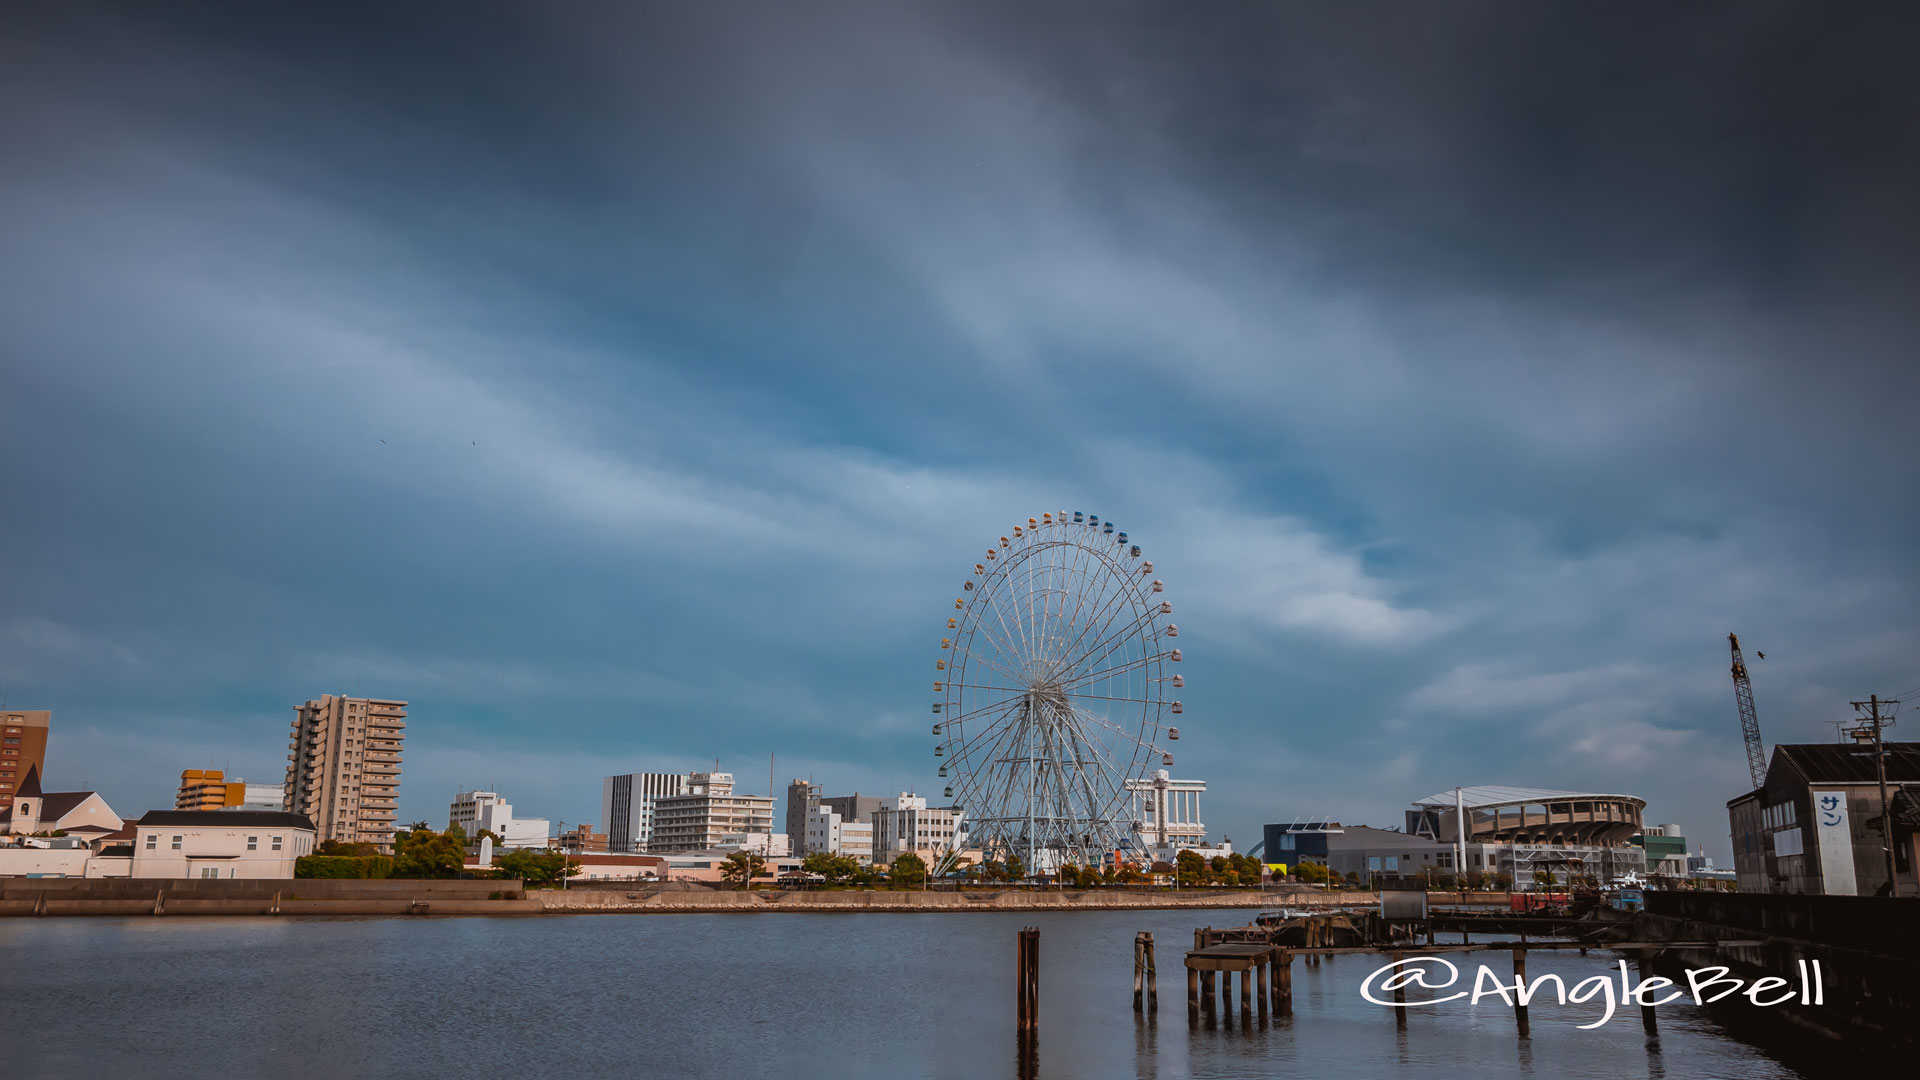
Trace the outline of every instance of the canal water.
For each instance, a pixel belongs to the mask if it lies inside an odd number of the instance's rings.
[[[1196,925],[1243,925],[1246,911],[901,914],[617,915],[523,918],[49,918],[0,920],[0,997],[6,1017],[0,1072],[11,1080],[82,1077],[555,1077],[999,1078],[1021,1076],[1015,1027],[1015,935],[1023,924],[1041,928],[1041,1022],[1034,1063],[1041,1078],[1449,1077],[1629,1078],[1788,1077],[1803,1073],[1730,1035],[1702,1010],[1681,1003],[1661,1008],[1658,1039],[1644,1035],[1637,1009],[1621,1008],[1606,1026],[1579,1030],[1602,1014],[1599,1004],[1533,1004],[1530,1039],[1517,1038],[1513,1014],[1495,999],[1412,1010],[1401,1033],[1390,1010],[1363,1000],[1359,984],[1380,961],[1348,956],[1314,968],[1295,963],[1295,1015],[1269,1025],[1193,1031],[1186,1024],[1182,959]],[[1132,941],[1137,930],[1152,930],[1159,945],[1160,1007],[1157,1023],[1138,1022],[1131,1008]],[[1558,972],[1568,980],[1617,971],[1612,954],[1537,953],[1529,959],[1530,975]],[[1481,961],[1510,980],[1510,957],[1501,951],[1454,956],[1468,980]]]

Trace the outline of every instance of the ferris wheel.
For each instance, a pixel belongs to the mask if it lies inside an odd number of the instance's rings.
[[[946,795],[966,817],[969,842],[997,861],[1017,855],[1031,872],[1103,861],[1133,840],[1131,781],[1143,781],[1174,757],[1163,745],[1180,737],[1170,718],[1184,711],[1173,692],[1184,686],[1172,605],[1139,546],[1096,515],[1060,512],[1029,518],[987,551],[960,588],[936,664],[932,732]]]

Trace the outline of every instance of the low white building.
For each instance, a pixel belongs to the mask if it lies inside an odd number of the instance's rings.
[[[791,840],[785,833],[772,833],[753,832],[723,834],[710,850],[731,851],[747,851],[768,858],[785,858],[791,855]]]
[[[824,803],[817,803],[806,812],[803,850],[808,853],[823,853],[852,858],[861,863],[871,863],[873,855],[873,824],[869,822],[851,822],[843,820],[837,810]]]
[[[296,858],[314,852],[317,830],[305,815],[276,811],[224,811],[215,813],[167,810],[149,812],[136,823],[130,875],[135,878],[181,878],[292,879]]]
[[[498,844],[502,849],[525,848],[544,848],[548,846],[550,822],[546,819],[519,819],[514,816],[512,805],[496,793],[487,791],[469,791],[457,793],[450,806],[450,824],[459,826],[470,840],[484,830],[490,831],[499,839]]]
[[[932,864],[935,860],[965,847],[965,827],[962,813],[950,807],[928,807],[926,798],[906,793],[881,799],[881,808],[873,813],[873,857],[876,862],[890,863],[900,855],[911,852]]]
[[[284,788],[281,784],[243,783],[243,801],[239,806],[223,808],[229,810],[283,811],[286,807],[286,800]]]

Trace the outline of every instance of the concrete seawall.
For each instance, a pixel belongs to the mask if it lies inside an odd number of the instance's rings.
[[[346,880],[225,881],[186,879],[13,879],[0,879],[0,916],[83,915],[500,915],[758,913],[882,913],[1105,910],[1203,908],[1310,908],[1377,904],[1377,894],[1355,891],[1328,893],[1214,889],[1172,891],[1143,889],[1049,890],[997,889],[954,891],[792,891],[761,889],[738,891],[651,885],[625,888],[603,884],[580,889],[525,891],[520,881]],[[1469,894],[1465,903],[1506,908],[1507,894]],[[1456,894],[1433,893],[1434,904],[1460,903]]]

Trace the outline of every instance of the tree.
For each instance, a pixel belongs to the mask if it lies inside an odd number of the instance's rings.
[[[1294,869],[1296,878],[1303,883],[1318,884],[1324,884],[1328,882],[1329,876],[1327,868],[1321,864],[1310,862],[1303,862],[1296,865]]]
[[[857,876],[861,866],[853,857],[822,852],[817,852],[805,856],[802,861],[802,869],[810,873],[819,874],[830,883],[842,883]]]
[[[1148,877],[1138,864],[1131,862],[1125,862],[1114,872],[1113,879],[1120,884],[1127,885],[1143,883],[1147,881]]]
[[[1218,876],[1225,876],[1229,870],[1229,862],[1224,856],[1213,856],[1208,865],[1213,875]]]
[[[898,856],[892,864],[890,870],[890,880],[896,886],[914,887],[925,883],[927,876],[927,864],[918,854],[907,852]]]
[[[464,837],[457,838],[453,833],[438,833],[417,822],[413,830],[395,835],[392,876],[396,878],[451,878],[457,876],[465,863]]]
[[[1063,863],[1057,873],[1057,877],[1062,887],[1077,886],[1079,881],[1080,867],[1072,863]]]
[[[379,856],[378,846],[372,843],[362,842],[350,843],[329,839],[320,843],[316,855],[361,858]]]
[[[738,883],[743,888],[750,883],[752,877],[767,876],[766,861],[760,854],[745,851],[735,851],[721,865],[722,878],[731,883]]]
[[[558,851],[545,852],[517,849],[507,852],[494,860],[494,867],[504,875],[519,878],[528,886],[539,887],[550,885],[560,881],[562,876],[572,877],[581,872],[580,864]]]
[[[1026,879],[1028,873],[1024,863],[1018,855],[1009,855],[1004,864],[1004,871],[1007,879],[1013,881],[1021,881]]]
[[[1176,857],[1176,883],[1182,887],[1190,887],[1204,884],[1210,879],[1210,871],[1205,859],[1196,852],[1189,850],[1181,850]]]
[[[1078,887],[1082,889],[1089,889],[1098,887],[1104,883],[1102,873],[1098,868],[1091,866],[1078,867],[1077,880]]]

